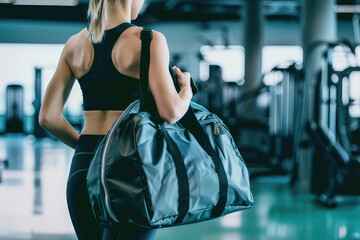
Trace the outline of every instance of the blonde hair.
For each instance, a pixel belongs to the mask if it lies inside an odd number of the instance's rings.
[[[116,6],[118,4],[123,0],[90,0],[89,3],[89,7],[87,12],[87,16],[90,20],[89,29],[89,34],[90,38],[93,43],[97,43],[101,42],[102,39],[104,34],[105,26],[108,16],[108,11],[109,3],[110,3],[114,2]]]

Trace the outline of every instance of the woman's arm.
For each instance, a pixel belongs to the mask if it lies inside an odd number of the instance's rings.
[[[182,73],[178,68],[174,67],[181,90],[179,93],[176,91],[168,68],[169,64],[169,51],[166,39],[161,32],[153,31],[153,39],[150,48],[149,82],[149,86],[154,97],[160,117],[170,124],[175,123],[183,117],[189,108],[190,102],[193,95],[190,83],[190,74],[186,72]]]
[[[66,57],[68,54],[71,42],[69,38],[61,54],[59,62],[56,70],[52,78],[47,87],[43,101],[41,107],[39,115],[39,124],[50,133],[64,143],[72,148],[75,148],[79,135],[76,130],[72,127],[62,114],[63,108],[67,100],[73,86],[75,79],[73,75],[69,65]]]

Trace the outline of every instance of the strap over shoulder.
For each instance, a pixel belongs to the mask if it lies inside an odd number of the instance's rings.
[[[147,41],[145,40],[151,41],[153,37],[152,32],[152,30],[147,28],[143,28],[143,30],[141,32],[141,39]]]
[[[140,35],[142,42],[141,48],[140,69],[140,108],[143,110],[147,109],[146,108],[145,103],[146,105],[146,101],[147,95],[148,95],[150,90],[148,84],[148,78],[150,59],[150,45],[152,38],[152,30],[150,29],[144,28],[141,32],[141,37]]]
[[[140,70],[140,108],[141,110],[151,112],[151,105],[155,105],[150,101],[150,96],[151,94],[148,82],[149,69],[150,59],[150,44],[153,36],[152,34],[152,30],[150,29],[144,28],[141,32],[141,38],[142,42],[141,47]]]

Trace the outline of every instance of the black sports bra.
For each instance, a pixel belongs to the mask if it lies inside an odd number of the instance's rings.
[[[139,79],[134,78],[124,75],[117,70],[112,61],[111,54],[114,45],[122,33],[124,31],[128,28],[135,25],[129,22],[124,22],[119,25],[109,30],[105,30],[102,42],[93,44],[94,50],[94,56],[92,65],[89,71],[85,75],[78,79],[82,91],[84,107],[84,110],[124,110],[133,101],[139,98]]]

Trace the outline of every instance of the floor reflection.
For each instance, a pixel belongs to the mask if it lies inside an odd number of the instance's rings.
[[[157,233],[156,240],[258,240],[272,240],[289,239],[293,240],[354,239],[360,239],[360,197],[343,197],[338,199],[342,202],[337,209],[329,210],[313,204],[314,197],[305,189],[300,187],[292,189],[288,187],[286,178],[278,178],[272,177],[252,182],[252,189],[254,196],[254,205],[252,209],[231,214],[224,217],[209,221],[190,225],[161,229]],[[52,139],[45,139],[37,140],[31,136],[11,135],[0,137],[0,159],[9,158],[9,168],[3,171],[3,181],[0,185],[0,239],[8,240],[15,239],[41,239],[51,240],[60,239],[65,240],[76,239],[67,208],[65,191],[70,163],[74,150],[60,142]]]
[[[33,214],[36,215],[42,214],[42,200],[41,175],[41,147],[39,146],[34,147],[35,151],[34,152],[35,159],[34,170],[34,203]]]
[[[60,142],[52,139],[45,139],[37,140],[31,136],[15,135],[1,136],[0,140],[1,156],[9,160],[9,168],[3,171],[3,182],[0,186],[0,239],[76,239],[68,214],[65,195],[65,188],[73,150]]]

